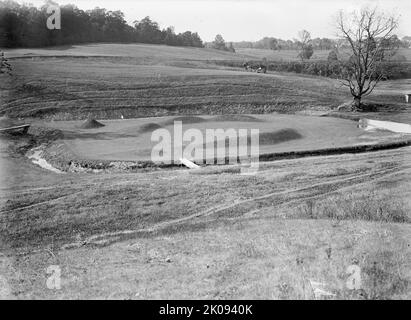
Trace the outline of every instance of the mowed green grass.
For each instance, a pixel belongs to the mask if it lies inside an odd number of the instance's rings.
[[[357,122],[349,120],[327,117],[321,117],[294,115],[274,114],[271,115],[253,115],[197,116],[161,117],[123,120],[115,120],[101,121],[105,126],[100,128],[92,129],[81,129],[82,121],[61,121],[41,124],[63,131],[63,138],[55,143],[61,144],[77,159],[119,161],[150,161],[153,148],[160,142],[151,140],[153,132],[158,128],[166,129],[170,134],[171,140],[170,149],[174,143],[174,126],[175,121],[182,123],[182,134],[191,129],[198,129],[202,134],[203,142],[197,142],[196,148],[202,148],[204,155],[200,158],[194,154],[184,154],[184,156],[202,163],[206,158],[205,150],[210,148],[218,154],[219,150],[212,142],[206,140],[206,130],[224,129],[224,134],[215,140],[221,142],[224,149],[220,150],[224,156],[220,160],[228,156],[229,142],[225,134],[230,129],[234,129],[237,134],[240,129],[246,129],[250,141],[252,130],[259,130],[259,154],[267,154],[283,152],[306,151],[330,148],[336,148],[393,141],[399,136],[388,132],[366,132],[358,127]],[[184,141],[183,147],[187,146],[190,141]]]

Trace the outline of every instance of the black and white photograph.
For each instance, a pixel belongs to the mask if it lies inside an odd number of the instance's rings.
[[[257,302],[285,300],[411,300],[411,0],[0,0],[0,300],[140,300],[136,303],[156,303],[147,319],[191,318],[220,316],[226,319],[261,315]]]

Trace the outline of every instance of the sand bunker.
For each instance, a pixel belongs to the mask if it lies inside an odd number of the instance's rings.
[[[359,120],[359,128],[363,129],[367,131],[378,130],[387,130],[392,132],[408,134],[411,134],[411,125],[403,123],[394,122],[388,121],[383,121],[367,119],[364,118]]]
[[[93,129],[98,128],[106,126],[105,125],[101,123],[94,119],[89,119],[80,126],[81,129]]]
[[[158,124],[154,123],[148,123],[143,125],[138,129],[138,133],[143,133],[152,132],[158,129],[162,128],[162,126]]]
[[[134,119],[126,120],[112,120],[107,122],[105,127],[100,129],[78,132],[82,136],[74,134],[72,139],[67,138],[63,139],[65,144],[79,159],[117,161],[151,161],[153,148],[161,141],[152,141],[150,135],[154,130],[164,127],[169,132],[172,144],[174,140],[174,128],[165,127],[165,123],[175,120],[187,120],[199,123],[186,124],[183,128],[183,133],[190,129],[200,130],[202,138],[193,142],[201,146],[206,145],[212,147],[215,143],[207,141],[206,129],[215,129],[221,128],[225,130],[232,129],[238,133],[240,129],[247,131],[248,139],[254,134],[251,130],[259,129],[259,153],[264,154],[309,151],[321,149],[340,148],[365,144],[372,145],[379,143],[390,142],[394,139],[398,139],[397,134],[388,131],[374,132],[367,132],[357,127],[358,122],[337,118],[294,115],[272,114],[264,115],[243,115],[253,117],[261,121],[238,122],[230,121],[214,121],[212,117],[205,116],[199,117],[191,115],[178,117]],[[64,127],[65,132],[76,132],[76,123],[70,122],[59,123],[59,128]],[[227,135],[225,134],[216,137],[224,147]],[[251,146],[250,138],[247,145]],[[186,140],[183,145],[189,145]],[[226,119],[233,119],[230,115]]]
[[[299,132],[293,129],[288,128],[272,132],[264,132],[259,134],[259,146],[266,146],[273,145],[293,140],[302,139],[303,137]],[[225,147],[228,148],[229,146],[230,140],[227,136],[225,139]],[[206,148],[212,146],[213,144],[204,143],[202,148]],[[251,145],[251,138],[250,135],[247,139],[247,145]],[[214,141],[214,149],[217,147],[218,143],[217,141]]]
[[[283,129],[278,131],[261,133],[259,135],[259,141],[260,145],[272,145],[284,142],[303,138],[303,136],[297,131],[296,130],[287,128],[288,129]]]
[[[37,148],[32,150],[33,153],[27,157],[32,160],[33,163],[38,165],[43,168],[51,171],[57,173],[64,173],[64,172],[56,168],[55,168],[43,158],[42,157],[42,150],[39,148]]]

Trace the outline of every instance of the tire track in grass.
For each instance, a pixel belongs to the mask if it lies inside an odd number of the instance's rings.
[[[386,177],[397,175],[404,171],[411,169],[411,168],[404,168],[404,169],[390,173],[384,175],[372,180],[368,180],[357,184],[350,185],[335,189],[331,191],[323,193],[312,195],[304,196],[300,196],[295,199],[287,200],[276,206],[267,206],[262,208],[249,211],[244,214],[239,214],[241,215],[225,218],[223,215],[218,217],[227,220],[233,220],[237,219],[241,216],[249,216],[256,213],[260,211],[271,207],[274,208],[281,208],[292,205],[296,205],[300,204],[305,201],[309,200],[318,199],[339,193],[343,191],[347,191],[351,189],[359,187],[364,185],[365,186],[371,182],[376,182],[383,179],[388,178]]]
[[[0,214],[11,213],[9,212],[20,211],[25,209],[29,209],[45,204],[50,204],[54,202],[80,193],[84,193],[84,190],[80,190],[82,191],[79,191],[61,196],[51,199],[39,202],[25,206],[15,208],[7,210],[0,211]]]
[[[131,230],[125,230],[94,235],[79,243],[72,243],[63,245],[62,249],[67,249],[76,248],[85,245],[108,245],[115,242],[120,241],[124,238],[140,234],[147,234],[162,230],[198,218],[202,218],[221,213],[226,210],[232,210],[243,205],[275,197],[291,195],[291,199],[285,199],[275,205],[283,205],[292,201],[296,201],[296,197],[300,199],[303,197],[297,193],[303,193],[311,190],[316,191],[317,189],[318,194],[307,196],[310,197],[316,197],[336,192],[340,190],[373,181],[381,179],[404,170],[410,169],[411,167],[404,167],[399,170],[398,166],[389,169],[358,175],[354,177],[335,179],[329,181],[308,186],[275,192],[252,198],[236,201],[233,203],[218,205],[208,209],[180,218],[162,222],[147,228]],[[320,192],[324,189],[329,190],[330,186],[335,186],[332,191]],[[342,184],[342,186],[337,186]]]

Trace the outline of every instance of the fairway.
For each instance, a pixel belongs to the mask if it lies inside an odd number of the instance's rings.
[[[99,121],[106,126],[93,129],[82,129],[82,121],[64,121],[47,123],[46,125],[63,131],[64,138],[57,142],[63,142],[68,151],[78,159],[120,161],[149,161],[153,147],[157,144],[157,140],[151,141],[152,134],[156,129],[165,128],[174,140],[174,121],[182,121],[183,133],[189,129],[199,129],[205,139],[207,129],[233,129],[237,131],[241,129],[247,129],[247,134],[251,137],[251,129],[259,129],[259,150],[260,154],[316,150],[320,149],[337,148],[366,144],[370,145],[390,141],[400,136],[389,132],[366,132],[358,127],[357,122],[337,118],[275,114],[267,115],[182,116],[178,117],[165,117]],[[216,141],[226,139],[226,148],[228,144],[228,137],[216,137]],[[203,144],[204,149],[209,148],[211,144]],[[188,141],[183,143],[184,147],[191,143]],[[204,159],[196,159],[192,158],[200,162]]]

